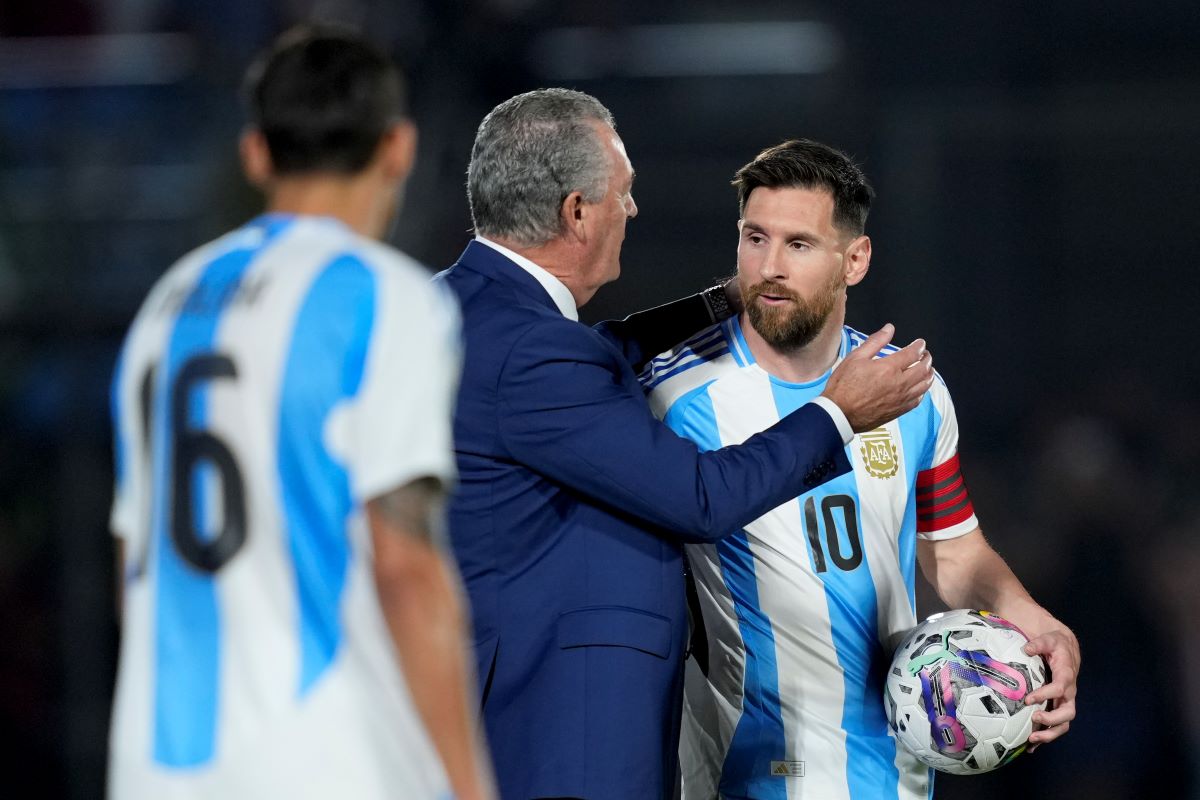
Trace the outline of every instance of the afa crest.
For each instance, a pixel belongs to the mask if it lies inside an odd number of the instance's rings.
[[[898,451],[887,428],[878,428],[860,435],[861,443],[860,453],[866,470],[871,476],[881,479],[893,478],[898,473],[899,461]]]

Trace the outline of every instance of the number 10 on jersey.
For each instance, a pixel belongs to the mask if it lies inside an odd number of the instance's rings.
[[[813,566],[817,573],[827,572],[829,560],[840,570],[847,572],[855,570],[863,561],[863,551],[856,504],[854,498],[845,494],[826,495],[820,502],[820,515],[818,516],[816,498],[809,496],[804,503],[804,525],[812,555]],[[846,533],[846,542],[842,542],[837,523],[839,516]]]

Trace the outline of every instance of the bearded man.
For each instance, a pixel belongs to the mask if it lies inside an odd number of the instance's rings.
[[[815,797],[833,800],[930,797],[931,771],[897,746],[887,727],[882,690],[894,646],[915,621],[915,564],[950,608],[988,609],[1020,626],[1032,638],[1025,651],[1046,656],[1054,679],[1025,699],[1030,704],[1051,700],[1052,706],[1034,715],[1033,746],[1062,736],[1074,716],[1079,647],[1073,633],[1035,602],[983,536],[961,476],[957,451],[958,429],[950,394],[939,376],[915,408],[875,429],[855,434],[845,451],[853,469],[787,501],[725,538],[685,546],[693,577],[693,644],[686,668],[684,719],[680,750],[684,800]],[[739,203],[738,279],[745,305],[743,314],[712,326],[652,362],[641,378],[654,412],[676,431],[708,451],[741,443],[821,392],[835,367],[868,338],[844,324],[847,288],[864,280],[871,261],[871,241],[863,232],[873,192],[860,169],[842,152],[809,140],[792,140],[766,150],[736,174]],[[908,358],[887,346],[879,358]]]

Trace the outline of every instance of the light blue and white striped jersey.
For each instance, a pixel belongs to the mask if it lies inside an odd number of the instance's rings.
[[[864,800],[928,798],[932,790],[930,772],[898,746],[889,733],[883,706],[883,683],[898,636],[915,624],[914,591],[917,537],[950,538],[972,531],[977,524],[957,470],[957,426],[949,394],[939,378],[917,408],[880,429],[855,436],[846,451],[854,470],[776,508],[717,544],[687,545],[707,638],[707,652],[694,653],[687,665],[681,756],[684,800]],[[706,329],[650,363],[641,377],[653,411],[677,432],[709,450],[740,443],[819,395],[830,375],[799,385],[772,377],[755,362],[736,317]],[[843,331],[838,361],[867,337],[847,327]]]
[[[118,476],[111,525],[125,547],[123,639],[111,735],[110,793],[113,798],[447,797],[448,785],[437,756],[417,717],[377,600],[364,502],[423,476],[454,478],[450,418],[461,362],[457,308],[417,263],[329,218],[266,215],[184,257],[155,285],[129,331],[112,386]]]

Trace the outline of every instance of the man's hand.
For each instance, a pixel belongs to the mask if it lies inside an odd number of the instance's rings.
[[[933,382],[932,355],[926,349],[924,339],[918,339],[900,350],[883,358],[874,358],[894,335],[894,326],[888,323],[851,352],[833,372],[822,394],[837,404],[856,433],[873,430],[916,407]]]
[[[1036,712],[1033,719],[1036,727],[1029,740],[1031,752],[1040,745],[1057,739],[1068,731],[1070,722],[1076,715],[1076,682],[1080,665],[1080,650],[1078,640],[1069,629],[1062,627],[1033,638],[1024,648],[1026,653],[1040,655],[1047,661],[1052,681],[1026,696],[1025,703],[1031,705],[1050,700],[1047,710]]]

